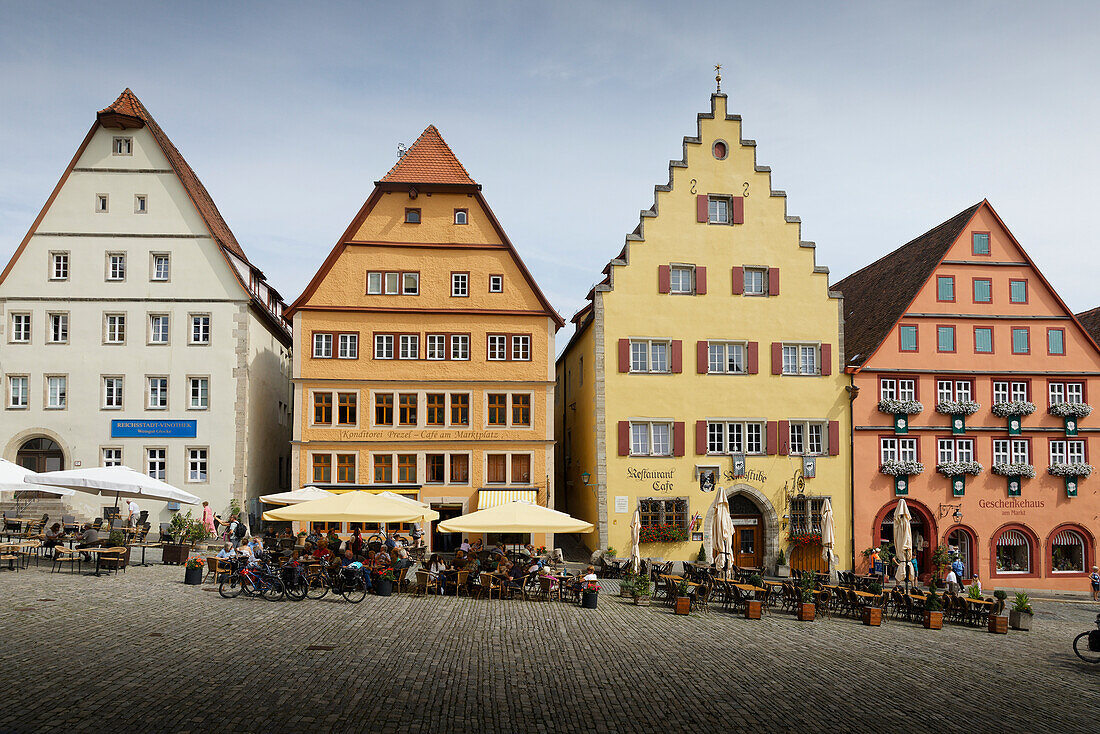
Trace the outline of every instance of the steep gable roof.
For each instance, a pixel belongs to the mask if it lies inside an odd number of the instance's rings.
[[[477,186],[434,125],[429,125],[399,160],[380,181],[388,183],[467,185]]]
[[[860,365],[873,354],[915,298],[952,245],[963,232],[984,201],[970,207],[887,255],[833,285],[832,290],[841,291],[844,299],[844,336],[848,365]]]
[[[1100,344],[1100,306],[1087,311],[1079,313],[1075,315],[1077,319],[1095,343]]]

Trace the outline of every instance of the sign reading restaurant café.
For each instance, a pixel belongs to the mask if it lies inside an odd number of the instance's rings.
[[[171,438],[195,438],[197,434],[197,420],[111,420],[111,438],[143,438],[148,437]]]
[[[627,478],[637,481],[652,481],[651,490],[674,492],[674,479],[675,469],[662,470],[640,469],[629,465],[626,469]],[[732,481],[736,479],[766,483],[766,476],[764,472],[750,469],[744,472],[744,476],[736,477],[734,470],[726,470],[723,474],[723,478],[727,481]],[[706,491],[712,491],[714,484],[710,483],[711,489]]]

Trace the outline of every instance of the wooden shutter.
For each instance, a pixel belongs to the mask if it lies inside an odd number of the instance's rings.
[[[838,455],[840,447],[839,425],[839,421],[828,421],[828,454],[832,456]]]
[[[826,376],[831,375],[832,369],[832,361],[831,344],[823,343],[820,348],[820,371],[821,375]]]
[[[788,455],[789,449],[789,421],[779,421],[777,427],[777,453],[780,455]]]
[[[618,421],[618,456],[628,456],[630,453],[630,428],[629,421]]]
[[[685,454],[685,422],[673,422],[673,455],[677,457],[683,457]]]
[[[777,268],[768,268],[768,296],[777,296],[780,292],[779,269]]]
[[[771,345],[771,371],[773,375],[778,375],[782,374],[782,344],[774,341]]]
[[[708,446],[707,431],[707,422],[704,420],[696,421],[696,455],[706,455]]]
[[[748,342],[747,345],[746,350],[747,374],[758,374],[758,342]]]
[[[706,267],[700,266],[695,267],[695,291],[697,295],[702,295],[707,293],[707,288]]]
[[[732,295],[742,295],[744,291],[744,271],[743,267],[734,267],[732,270]]]
[[[768,455],[775,455],[777,451],[778,440],[777,442],[778,430],[777,423],[774,421],[768,421],[766,424],[766,443],[765,450]]]
[[[709,341],[697,341],[697,374],[707,374],[709,370]]]
[[[621,373],[630,371],[630,346],[629,339],[618,339],[618,371]]]
[[[660,265],[658,268],[658,289],[659,293],[666,294],[670,293],[670,266],[666,265]]]
[[[682,341],[678,340],[673,340],[671,343],[671,353],[670,362],[671,372],[677,374],[682,373]]]
[[[731,224],[744,224],[744,197],[732,197],[731,202]]]
[[[705,223],[709,221],[709,197],[706,195],[697,195],[697,221],[701,223]]]

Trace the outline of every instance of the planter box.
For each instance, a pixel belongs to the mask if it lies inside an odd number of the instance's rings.
[[[185,568],[185,576],[184,583],[188,585],[201,585],[204,572],[204,567],[197,567],[193,568]]]
[[[374,589],[378,596],[383,596],[387,597],[392,595],[393,589],[393,582],[387,579],[381,579],[374,583]]]
[[[581,604],[582,608],[591,609],[596,609],[598,602],[598,592],[592,592],[584,591],[581,596]]]
[[[932,629],[937,630],[942,629],[943,619],[943,613],[940,611],[925,611],[923,625],[927,629]]]
[[[1007,634],[1008,628],[1008,618],[1004,616],[990,616],[989,618],[988,629],[990,633],[1001,634]]]
[[[691,605],[691,601],[690,597],[677,597],[675,605],[675,614],[682,615],[687,615],[690,613]]]
[[[776,576],[780,578],[789,578],[791,574],[791,570],[789,565],[776,565]]]
[[[1011,628],[1015,630],[1030,631],[1033,616],[1031,613],[1015,611],[1010,611],[1009,616],[1009,621]]]
[[[882,609],[875,607],[863,607],[862,612],[862,621],[864,625],[871,626],[881,626],[882,616]]]
[[[186,562],[188,556],[190,551],[190,546],[181,544],[171,544],[162,546],[162,562],[166,565],[181,565]]]
[[[814,621],[816,613],[816,606],[812,603],[801,603],[797,611],[797,619],[800,621]]]
[[[761,619],[762,609],[762,602],[758,600],[750,600],[746,602],[745,615],[746,619]]]
[[[650,606],[651,602],[651,595],[645,595],[643,596],[634,596],[634,604],[637,606]]]
[[[633,594],[632,590],[628,587],[621,585],[620,588],[620,598],[631,598]]]

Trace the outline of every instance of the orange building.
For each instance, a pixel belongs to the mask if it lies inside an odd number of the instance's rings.
[[[428,128],[380,181],[308,286],[288,310],[298,347],[293,366],[295,487],[313,485],[336,490],[396,491],[431,504],[444,519],[519,497],[552,507],[554,335],[563,322],[539,289],[483,197],[480,189],[432,125]],[[428,537],[433,550],[451,550],[462,538],[432,532]]]
[[[927,579],[933,550],[940,543],[958,551],[968,578],[979,577],[985,587],[1088,590],[1087,574],[1096,560],[1096,534],[1100,526],[1100,500],[1088,461],[1098,440],[1087,400],[1100,392],[1100,351],[986,200],[964,211],[833,286],[844,295],[846,368],[853,382],[854,515],[857,567],[863,550],[892,539],[892,512],[902,496],[912,510],[919,574]]]

